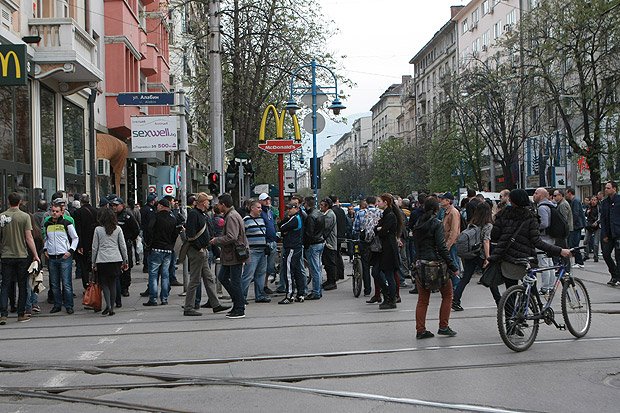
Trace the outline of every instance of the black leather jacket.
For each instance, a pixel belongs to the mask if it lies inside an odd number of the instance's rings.
[[[443,226],[441,222],[437,219],[435,214],[424,213],[418,220],[413,229],[413,238],[418,259],[432,261],[442,260],[447,264],[449,269],[453,272],[459,271],[450,258],[448,250],[445,243]]]
[[[321,212],[317,208],[313,208],[307,211],[307,216],[304,222],[304,246],[308,246],[314,244],[319,244],[324,242],[323,232],[324,230],[324,225],[323,216]]]

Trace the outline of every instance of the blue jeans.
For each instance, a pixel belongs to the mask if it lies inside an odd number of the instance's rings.
[[[462,295],[465,288],[471,280],[473,274],[477,267],[482,267],[483,261],[481,257],[477,257],[470,259],[462,259],[463,266],[463,270],[462,277],[459,281],[458,285],[455,289],[453,296],[453,303],[460,304]]]
[[[305,253],[308,264],[308,267],[312,281],[312,292],[315,296],[320,297],[322,296],[322,277],[321,258],[324,247],[324,243],[318,243],[316,244],[312,244],[305,248]]]
[[[50,290],[52,290],[54,299],[54,308],[61,308],[64,301],[65,309],[73,309],[73,293],[71,273],[72,267],[72,256],[65,259],[61,258],[51,258],[50,256],[49,263]],[[61,293],[61,280],[62,282],[62,296]]]
[[[457,254],[457,250],[456,245],[452,245],[452,246],[449,250],[449,254],[454,264],[457,268],[460,268],[459,262],[459,258]],[[457,273],[456,275],[452,275],[451,278],[453,286],[453,289],[456,290],[460,281],[460,278]]]
[[[16,280],[18,287],[18,302],[17,307],[19,316],[25,314],[25,309],[27,294],[27,272],[30,261],[26,258],[5,258],[1,260],[2,266],[2,277],[0,299],[0,316],[8,317],[8,295],[12,280]]]
[[[273,275],[274,277],[278,274],[276,274],[276,270],[277,248],[277,242],[267,242],[267,246],[271,249],[271,253],[270,254],[267,258],[267,268],[266,270],[268,275]]]
[[[264,248],[250,248],[250,255],[249,259],[245,264],[242,277],[242,289],[244,298],[247,299],[248,292],[251,281],[254,280],[255,300],[265,299],[269,298],[264,292],[264,284],[267,265],[267,258],[264,252]]]
[[[158,276],[161,270],[161,287],[160,298],[162,303],[168,301],[168,298],[170,289],[169,268],[172,257],[172,253],[168,253],[159,251],[151,250],[149,258],[149,276],[148,280],[149,288],[149,302],[157,302],[158,280]]]
[[[245,300],[243,296],[243,292],[241,286],[242,264],[238,264],[234,265],[222,265],[219,273],[218,278],[222,285],[228,292],[233,302],[233,306],[232,311],[244,312],[245,308]]]
[[[568,239],[568,248],[574,248],[579,246],[581,239],[581,229],[570,231]],[[575,258],[575,264],[583,265],[584,263],[583,257],[580,250],[576,250],[573,254]]]

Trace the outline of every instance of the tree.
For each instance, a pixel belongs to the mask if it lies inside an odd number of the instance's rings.
[[[372,176],[370,183],[374,194],[380,194],[386,192],[402,196],[406,196],[414,191],[427,186],[428,172],[426,168],[425,153],[422,146],[415,148],[408,147],[402,139],[393,137],[382,142],[373,155],[371,168]]]
[[[250,154],[256,167],[258,182],[271,177],[277,159],[257,149],[257,141],[262,114],[267,104],[277,104],[288,99],[289,93],[288,85],[291,75],[296,68],[310,62],[313,57],[326,66],[336,67],[335,59],[324,47],[327,37],[335,33],[324,20],[320,5],[289,0],[222,0],[221,5],[222,69],[223,73],[224,121],[228,146],[232,145],[231,131],[235,131],[235,151],[242,151]],[[212,0],[192,0],[192,6],[195,12],[192,33],[194,37],[192,45],[197,57],[194,97],[196,104],[195,119],[201,128],[208,130],[209,109],[208,105],[209,81],[208,60],[209,56],[208,33],[208,3]]]
[[[528,76],[536,87],[546,111],[547,121],[551,128],[562,129],[570,146],[575,154],[585,157],[589,167],[593,193],[601,190],[601,161],[608,153],[607,136],[616,137],[617,122],[608,123],[618,110],[618,85],[620,70],[620,2],[605,0],[572,0],[569,5],[562,0],[547,0],[541,2],[522,18],[518,29],[509,36],[504,44],[511,50],[520,51],[522,57],[519,69]]]
[[[322,174],[323,179],[320,192],[327,195],[332,194],[339,196],[342,201],[355,201],[366,197],[371,194],[370,184],[371,174],[370,169],[364,166],[357,165],[354,161],[344,161],[346,162],[336,163],[331,165],[330,170]]]

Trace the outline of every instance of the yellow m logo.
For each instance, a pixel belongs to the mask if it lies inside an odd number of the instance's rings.
[[[11,50],[6,55],[0,52],[0,63],[2,71],[2,77],[7,77],[9,73],[8,74],[9,63],[12,57],[14,62],[15,72],[15,78],[20,80],[21,76],[21,67],[18,56],[15,52]]]
[[[265,132],[267,120],[270,111],[272,112],[275,119],[276,127],[276,139],[284,139],[284,120],[286,113],[285,109],[279,115],[274,105],[268,105],[263,114],[263,115],[259,132],[259,142],[265,142]],[[291,115],[293,123],[294,133],[294,141],[301,142],[301,136],[299,124],[296,115]]]

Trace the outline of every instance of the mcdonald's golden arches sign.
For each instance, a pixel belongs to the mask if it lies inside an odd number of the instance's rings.
[[[28,75],[26,45],[0,45],[0,86],[20,86],[27,85]]]

